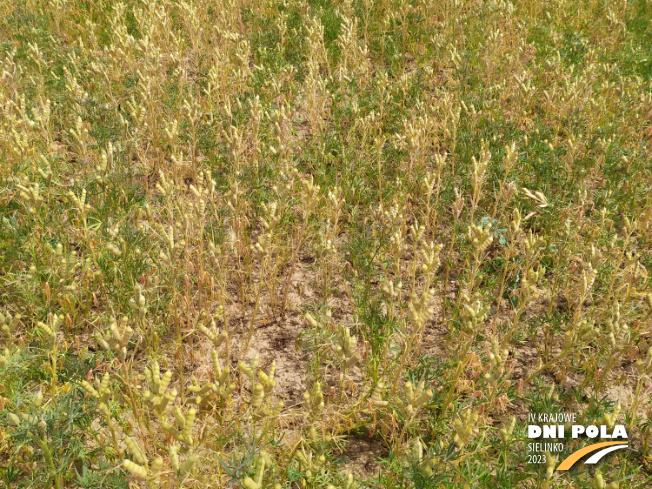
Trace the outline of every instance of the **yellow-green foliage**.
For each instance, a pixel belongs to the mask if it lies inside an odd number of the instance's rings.
[[[0,2],[0,487],[213,487],[276,488],[649,487],[651,458],[652,292],[648,270],[652,263],[652,5],[650,1],[418,0],[234,0],[7,0]],[[556,472],[562,454],[547,453],[546,464],[527,464],[527,413],[573,412],[584,424],[627,425],[631,450],[616,452],[597,470]]]

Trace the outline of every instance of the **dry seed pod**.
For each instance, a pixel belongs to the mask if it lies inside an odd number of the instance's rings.
[[[490,385],[494,387],[497,385],[498,381],[505,373],[505,365],[509,352],[507,349],[500,349],[500,346],[496,337],[492,337],[490,342],[489,365],[489,371],[485,373],[484,377]]]
[[[546,246],[546,242],[544,238],[540,236],[535,234],[531,229],[527,234],[523,240],[525,251],[527,256],[534,256],[535,253]],[[523,220],[527,220],[528,216]]]
[[[359,354],[356,352],[357,344],[357,339],[355,336],[351,336],[349,329],[343,326],[339,326],[336,333],[337,343],[335,350],[336,355],[343,369],[347,369],[352,366],[360,360]]]
[[[46,182],[49,187],[52,180],[53,174],[48,160],[41,154],[38,159],[43,163],[45,168],[39,167],[37,170],[39,174]],[[49,99],[48,104],[49,106]]]
[[[46,424],[45,420],[42,419],[38,422],[37,427],[37,428],[39,432],[42,437],[46,437],[45,436],[47,432],[47,422]]]
[[[478,431],[476,426],[479,416],[477,412],[471,410],[467,410],[454,420],[454,429],[456,433],[454,437],[454,441],[459,448],[462,448],[470,442]]]
[[[204,385],[200,385],[196,377],[193,375],[191,378],[191,386],[188,387],[188,391],[195,393],[197,397],[193,400],[196,404],[201,405],[205,403],[206,396],[209,395],[212,388],[212,384],[208,383]]]
[[[222,369],[216,350],[212,350],[212,355],[214,370],[213,374],[214,376],[214,380],[220,383],[221,385],[225,385],[229,377],[230,371],[230,367],[227,365]]]
[[[556,468],[559,456],[557,455],[552,455],[547,451],[544,452],[547,466],[546,469],[546,479],[548,480],[552,479],[554,473]]]
[[[533,192],[523,186],[521,190],[522,190],[524,194],[535,202],[535,205],[540,208],[546,208],[549,204],[547,199],[544,194],[538,191]]]
[[[294,456],[300,464],[303,470],[304,468],[305,470],[307,478],[312,476],[312,470],[315,470],[317,467],[317,461],[313,461],[313,456],[312,452],[306,452],[302,445],[300,452],[299,450],[295,452]]]
[[[420,250],[420,254],[422,262],[421,267],[422,271],[426,274],[436,271],[439,267],[441,262],[440,261],[439,254],[443,248],[442,244],[435,245],[432,241],[428,243],[424,243],[422,249]]]
[[[211,374],[212,382],[207,383],[202,386],[194,376],[191,379],[192,385],[187,389],[197,395],[192,401],[200,408],[207,407],[211,402],[215,402],[218,406],[223,407],[230,396],[235,390],[235,384],[229,382],[229,376],[230,370],[227,364],[222,370],[217,352],[213,349],[212,354],[214,370]]]
[[[250,365],[243,361],[238,361],[238,367],[242,373],[249,377],[253,382],[255,375],[255,371],[258,365],[259,358],[257,352],[252,360],[252,364]]]
[[[182,429],[185,427],[186,419],[181,410],[178,406],[174,406],[174,413],[175,419],[177,423]]]
[[[327,326],[327,324],[323,324],[321,321],[317,321],[312,314],[308,313],[306,313],[304,317],[310,326],[316,329]]]
[[[434,289],[425,290],[419,297],[412,295],[408,303],[408,314],[411,321],[416,325],[419,331],[428,321],[432,316],[434,309],[430,305],[435,295]]]
[[[427,477],[431,477],[434,473],[433,466],[434,468],[434,460],[429,459],[427,452],[424,453],[424,448],[426,448],[419,438],[416,438],[413,443],[411,458],[414,463],[418,464],[418,469],[423,475]]]
[[[648,376],[652,374],[652,345],[648,349],[647,354],[644,360],[639,359],[636,363],[636,367],[638,371],[640,376]]]
[[[611,346],[611,354],[614,355],[621,351],[624,346],[628,341],[629,337],[629,328],[627,324],[621,321],[620,304],[616,302],[612,311],[612,317],[606,321],[608,336]]]
[[[463,306],[462,321],[461,330],[468,334],[475,334],[480,330],[482,322],[484,321],[488,312],[489,312],[490,306],[482,304],[478,298],[473,303],[465,296]]]
[[[389,240],[390,244],[394,250],[395,256],[400,257],[403,253],[406,250],[407,246],[404,241],[403,234],[400,229],[396,229],[398,230],[394,231]]]
[[[619,489],[619,482],[615,481],[607,484],[604,480],[602,473],[599,471],[597,471],[594,476],[593,482],[596,489]]]
[[[84,220],[88,214],[92,209],[90,205],[86,203],[86,199],[87,193],[86,189],[82,189],[82,192],[78,198],[71,190],[66,193],[66,197],[69,203],[74,206]]]
[[[47,342],[51,346],[55,344],[56,338],[56,334],[60,325],[61,325],[64,319],[64,315],[56,315],[52,314],[49,318],[49,325],[42,322],[38,322],[37,326],[44,336]]]
[[[536,286],[537,284],[544,275],[546,271],[546,267],[540,266],[536,273],[531,267],[527,272],[523,278],[519,291],[519,307],[523,307],[525,303],[537,298],[541,295],[541,291]]]
[[[484,252],[493,241],[493,236],[491,233],[491,224],[487,223],[479,226],[477,225],[471,224],[468,229],[467,236],[474,250],[474,253],[478,256]]]
[[[411,417],[432,398],[433,392],[431,389],[425,390],[425,384],[422,380],[415,390],[414,386],[411,382],[407,382],[404,387],[404,394],[407,402],[405,402],[400,399],[397,400],[399,410],[403,416],[406,419]]]
[[[219,348],[220,345],[227,339],[227,335],[225,331],[223,332],[217,327],[215,319],[211,319],[209,327],[202,324],[198,325],[198,329],[209,338],[212,342],[215,349]],[[218,317],[222,317],[222,305],[215,316]]]
[[[259,421],[264,419],[273,417],[278,416],[281,412],[284,406],[284,402],[279,400],[276,405],[272,405],[268,402],[261,406],[258,410],[253,413],[254,420]]]
[[[122,254],[122,252],[119,247],[111,243],[107,243],[107,249],[117,257],[120,257]]]
[[[609,430],[613,430],[617,418],[621,410],[621,406],[619,402],[615,407],[613,412],[611,414],[605,413],[601,421],[602,423],[606,424]]]
[[[155,226],[166,246],[167,252],[161,251],[159,257],[162,263],[169,267],[173,266],[179,258],[185,247],[185,240],[175,241],[174,234],[174,229],[171,225],[166,232],[162,224],[158,223]]]
[[[128,320],[126,317],[122,317],[119,321],[112,320],[108,332],[103,335],[97,332],[94,335],[96,340],[104,349],[111,350],[120,354],[124,361],[126,358],[127,346],[133,333],[133,329],[128,324]]]
[[[196,414],[195,408],[190,408],[185,416],[179,407],[175,405],[174,410],[174,415],[178,428],[164,421],[160,418],[162,426],[165,432],[172,436],[180,445],[177,445],[177,452],[188,453],[194,444],[194,439],[192,434],[192,430]]]
[[[594,338],[598,336],[599,332],[595,327],[595,322],[582,319],[578,325],[577,330],[577,339],[584,344],[590,343]]]
[[[385,408],[389,405],[389,401],[384,401],[382,398],[383,392],[384,394],[385,387],[383,383],[379,381],[374,389],[370,398],[371,405],[377,408]]]
[[[412,238],[413,243],[420,243],[422,238],[425,231],[425,227],[420,225],[419,226],[418,220],[415,219],[414,223],[410,226],[410,230]]]
[[[11,313],[4,313],[0,312],[0,330],[8,337],[11,339],[16,327],[19,323],[22,317],[19,313],[12,317]]]
[[[189,444],[193,444],[192,429],[194,423],[196,412],[194,408],[189,409],[185,419],[183,430],[183,434],[185,441]]]
[[[516,417],[512,416],[508,424],[503,428],[499,430],[502,441],[506,444],[512,440],[512,434],[515,427],[516,421]]]
[[[145,296],[143,295],[141,285],[137,283],[134,287],[134,297],[130,299],[129,304],[132,309],[137,313],[139,319],[142,321],[145,317],[147,313],[147,308]]]
[[[261,384],[262,384],[264,388],[265,394],[270,394],[275,386],[276,382],[274,379],[275,369],[275,361],[273,361],[270,367],[269,373],[267,374],[262,371],[262,370],[258,372],[259,380]]]
[[[423,444],[419,438],[418,437],[414,439],[413,446],[413,451],[412,456],[413,460],[417,461],[418,462],[422,460],[423,458]]]
[[[38,183],[32,183],[28,181],[24,185],[17,185],[20,199],[30,215],[37,215],[44,201],[43,197],[40,194],[40,187]]]
[[[305,218],[312,213],[314,209],[318,204],[320,199],[319,194],[320,187],[313,184],[313,178],[311,175],[310,178],[301,180],[301,184],[303,188],[301,195],[301,208]]]
[[[316,418],[323,410],[325,405],[320,383],[315,381],[311,390],[304,392],[303,396],[307,406],[313,418]]]
[[[154,361],[151,367],[145,369],[144,375],[150,388],[145,392],[144,397],[145,403],[156,411],[160,415],[175,398],[177,394],[176,390],[166,392],[172,378],[172,372],[168,370],[161,376],[158,362]]]
[[[383,285],[381,290],[391,299],[395,299],[398,297],[399,293],[403,286],[402,282],[400,281],[395,285],[390,281]]]
[[[42,391],[40,388],[34,395],[32,401],[33,405],[37,408],[41,406],[43,400],[43,396]]]
[[[97,399],[102,403],[107,403],[111,392],[108,387],[109,379],[109,374],[107,371],[103,376],[101,381],[98,380],[98,377],[95,377],[95,387],[85,380],[81,381],[81,385],[87,393],[91,395],[93,398]]]

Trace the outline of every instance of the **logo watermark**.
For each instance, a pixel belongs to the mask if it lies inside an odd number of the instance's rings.
[[[528,439],[537,441],[528,442],[526,449],[528,457],[528,463],[548,463],[547,456],[562,453],[566,445],[566,440],[569,435],[571,439],[585,439],[596,440],[596,442],[573,452],[556,467],[557,471],[569,470],[574,464],[587,455],[592,454],[589,458],[585,460],[583,464],[596,464],[606,455],[615,451],[628,447],[628,435],[624,425],[616,424],[609,426],[605,424],[594,424],[586,425],[578,423],[576,413],[529,413],[528,418]]]

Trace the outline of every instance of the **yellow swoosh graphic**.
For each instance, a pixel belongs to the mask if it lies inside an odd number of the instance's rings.
[[[604,442],[590,445],[583,448],[573,453],[568,457],[558,466],[556,470],[560,471],[564,471],[570,469],[579,459],[588,454],[601,448],[616,445],[620,445],[624,443],[621,441],[619,442]]]

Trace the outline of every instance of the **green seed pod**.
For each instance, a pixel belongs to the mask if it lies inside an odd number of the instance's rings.
[[[552,456],[548,451],[544,451],[547,466],[546,471],[546,479],[549,480],[552,478],[556,468],[558,459],[558,455]]]
[[[177,423],[182,429],[185,427],[186,419],[183,415],[183,414],[181,410],[178,406],[174,406],[174,411],[175,419]]]
[[[170,383],[172,377],[172,373],[169,369],[168,371],[166,371],[161,380],[159,386],[158,394],[160,395],[164,394],[167,388]]]
[[[93,336],[98,343],[100,347],[101,347],[105,350],[110,350],[110,346],[99,333],[95,333]]]
[[[100,403],[99,408],[100,412],[108,419],[110,418],[110,412],[106,404],[104,403]]]
[[[40,407],[42,403],[43,399],[43,395],[41,389],[39,389],[34,396],[33,401],[34,406],[36,407]]]
[[[192,444],[193,441],[192,436],[192,428],[194,421],[196,413],[195,408],[191,408],[188,412],[185,421],[184,429],[183,434],[189,444]]]
[[[173,445],[169,448],[169,452],[170,462],[172,467],[175,472],[178,473],[179,471],[179,457],[178,459],[179,446],[175,445]]]
[[[178,440],[181,436],[180,432],[169,423],[164,421],[161,421],[161,426],[165,432],[169,434]]]
[[[89,394],[94,398],[99,399],[100,397],[99,393],[97,391],[90,383],[85,380],[81,381],[81,385],[85,391]]]
[[[47,325],[41,322],[37,322],[37,326],[43,333],[47,342],[50,344],[54,344],[54,343],[56,339],[56,335],[54,331]]]
[[[126,436],[125,443],[137,462],[142,465],[146,465],[146,460],[143,455],[140,449],[132,438]]]
[[[153,476],[157,479],[158,479],[157,475],[162,471],[163,465],[163,458],[159,456],[152,462],[150,471]]]
[[[248,489],[260,489],[261,486],[254,482],[250,477],[246,477],[243,481],[243,485]]]
[[[110,378],[109,372],[105,372],[103,376],[99,386],[99,391],[101,395],[104,391],[108,391],[108,386]]]
[[[411,403],[413,402],[415,397],[413,384],[411,382],[407,382],[404,387],[405,393],[407,400]]]
[[[253,380],[254,378],[254,370],[248,365],[242,361],[238,361],[238,368],[248,377]]]
[[[160,401],[156,409],[160,413],[162,413],[171,402],[173,402],[177,395],[177,391],[178,390],[174,389],[169,392],[166,392],[166,393]]]
[[[258,383],[254,388],[252,395],[252,399],[251,404],[254,409],[258,409],[262,404],[264,397],[264,388],[262,384]]]
[[[512,434],[515,427],[516,421],[516,417],[512,416],[509,423],[505,428],[501,428],[500,431],[500,435],[504,443],[506,443],[506,444],[510,442],[512,438]]]
[[[143,479],[147,479],[147,475],[148,475],[146,467],[137,464],[129,460],[125,459],[122,464],[124,468],[135,476]]]
[[[184,477],[189,474],[189,473],[194,465],[196,460],[196,456],[194,454],[189,456],[186,460],[181,466],[178,472],[181,477]]]
[[[13,426],[18,427],[20,424],[20,419],[16,414],[12,413],[8,413],[7,418],[10,425]]]
[[[259,370],[259,379],[264,388],[266,394],[271,393],[276,383],[274,379],[275,367],[275,362],[273,362],[270,368],[269,374],[265,374],[265,373]]]

